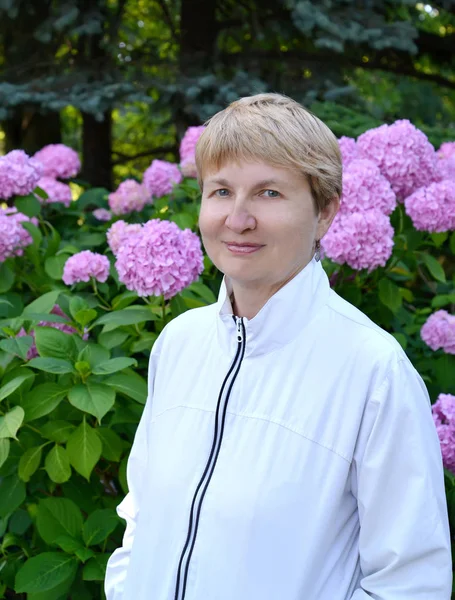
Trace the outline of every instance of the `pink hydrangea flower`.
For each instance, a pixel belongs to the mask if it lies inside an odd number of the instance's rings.
[[[120,183],[117,190],[109,195],[108,198],[109,205],[111,210],[114,215],[120,215],[127,214],[133,211],[141,211],[150,199],[150,195],[145,186],[132,179],[128,179]]]
[[[406,212],[411,218],[416,229],[432,232],[440,232],[449,231],[455,229],[455,181],[447,180],[443,180],[417,190],[404,201]]]
[[[180,164],[182,172],[186,177],[197,177],[197,172],[195,162],[195,155],[196,145],[206,126],[193,126],[188,128],[180,144]]]
[[[445,468],[455,473],[455,396],[450,394],[440,394],[437,400],[432,407],[432,412],[434,421],[440,442],[443,464]]]
[[[408,120],[399,120],[391,125],[385,125],[369,130],[358,137],[357,144],[359,151],[367,158],[376,163],[379,167],[383,176],[387,178],[396,194],[401,199],[407,197],[420,187],[428,185],[435,179],[436,169],[436,152],[424,133],[411,124]]]
[[[40,162],[43,166],[43,175],[48,177],[65,179],[75,177],[79,172],[81,168],[81,163],[77,152],[71,148],[63,144],[49,144],[34,154],[34,158]]]
[[[110,221],[113,217],[112,213],[108,210],[103,208],[98,208],[100,209],[94,209],[92,213],[95,218],[100,221]]]
[[[371,271],[380,266],[384,266],[391,255],[394,242],[393,241],[394,230],[388,217],[378,210],[372,210],[350,213],[338,213],[328,232],[321,241],[325,254],[335,262],[341,264],[346,263],[355,270],[367,269]]]
[[[386,215],[390,215],[396,206],[396,197],[387,179],[381,175],[379,168],[376,164],[369,160],[363,159],[356,159],[351,161],[343,172],[343,191],[341,199],[340,211],[344,213],[353,212],[360,212],[374,208]]]
[[[437,153],[436,180],[440,181],[444,179],[450,179],[455,181],[455,142],[447,142],[442,144]]]
[[[64,270],[62,279],[66,285],[71,285],[78,282],[89,282],[91,277],[100,282],[105,282],[108,278],[110,266],[109,260],[106,256],[86,250],[70,256],[64,266]]]
[[[4,262],[8,258],[15,256],[22,256],[24,248],[34,241],[26,229],[21,226],[21,222],[31,222],[35,225],[39,224],[35,218],[31,219],[22,213],[19,213],[15,207],[12,207],[4,209],[0,209],[0,262]]]
[[[434,351],[441,349],[448,354],[455,354],[455,315],[450,314],[444,310],[438,310],[429,317],[421,329],[421,339]]]
[[[342,155],[342,159],[343,169],[347,167],[352,161],[361,158],[355,139],[346,136],[342,136],[338,141],[340,149]]]
[[[171,193],[174,185],[180,183],[182,180],[182,175],[176,164],[165,161],[155,159],[144,173],[143,178],[143,182],[150,195],[155,198],[159,198],[163,196]]]
[[[71,188],[66,184],[56,180],[54,178],[45,176],[38,181],[37,186],[46,192],[48,196],[48,198],[44,200],[38,196],[39,200],[44,203],[54,203],[58,202],[64,204],[68,208],[72,201],[72,195]]]
[[[446,142],[442,144],[437,152],[437,155],[443,158],[455,157],[455,142]]]
[[[31,193],[35,187],[42,174],[42,167],[40,163],[27,155],[23,150],[13,150],[4,156],[0,157],[0,198],[8,199],[14,195],[19,195],[23,196]]]
[[[119,220],[114,223],[107,231],[106,235],[108,244],[115,257],[124,239],[131,235],[138,233],[142,230],[142,226],[139,224],[127,224],[124,220]]]
[[[159,296],[163,295],[165,299],[169,299],[196,280],[203,269],[203,256],[199,238],[189,230],[183,231],[173,222],[154,219],[147,222],[140,233],[127,237],[122,243],[118,251],[116,265],[120,281],[126,285],[127,289],[135,291],[139,296]]]

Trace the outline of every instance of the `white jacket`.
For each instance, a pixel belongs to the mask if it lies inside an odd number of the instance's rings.
[[[328,279],[320,264],[312,260],[306,268],[272,297],[253,320],[234,318],[224,282],[217,304],[187,312],[168,324],[152,350],[149,372],[149,395],[128,463],[129,493],[117,509],[127,523],[123,544],[109,560],[105,585],[107,600],[379,600],[449,600],[452,586],[451,552],[441,455],[425,386],[396,340],[330,289]]]

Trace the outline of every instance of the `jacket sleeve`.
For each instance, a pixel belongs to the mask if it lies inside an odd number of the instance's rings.
[[[357,499],[360,525],[359,546],[361,574],[360,588],[355,591],[351,600],[450,600],[452,588],[452,570],[451,547],[440,445],[431,414],[430,403],[425,385],[417,372],[407,358],[403,357],[392,367],[380,386],[375,390],[366,406],[354,455],[352,474],[352,489]]]
[[[117,508],[118,515],[126,521],[126,529],[124,534],[122,546],[113,552],[108,562],[105,580],[105,586],[106,600],[123,600],[123,590],[129,564],[139,510],[139,504],[148,458],[148,430],[150,422],[153,396],[153,388],[158,355],[158,339],[154,346],[150,357],[148,373],[148,394],[146,404],[137,429],[127,465],[127,479],[129,492]]]

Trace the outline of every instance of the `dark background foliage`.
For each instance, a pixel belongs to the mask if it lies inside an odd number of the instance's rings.
[[[454,59],[455,37],[455,0],[440,0],[432,5],[406,0],[88,0],[54,1],[0,0],[0,113],[5,151],[20,147],[31,153],[48,143],[64,141],[82,152],[84,165],[82,178],[91,184],[109,187],[128,173],[141,172],[154,157],[178,159],[178,141],[187,126],[199,124],[239,96],[264,91],[284,92],[309,106],[339,134],[356,135],[377,124],[405,117],[424,129],[436,147],[445,139],[454,139],[455,93]]]

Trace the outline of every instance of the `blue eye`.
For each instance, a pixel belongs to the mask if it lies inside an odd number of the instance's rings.
[[[280,197],[281,194],[275,190],[268,189],[263,191],[263,193],[269,198],[276,198]]]
[[[220,197],[227,197],[229,194],[229,190],[223,188],[215,191],[215,194],[219,196]]]

